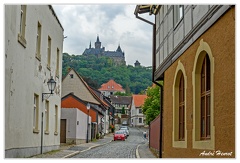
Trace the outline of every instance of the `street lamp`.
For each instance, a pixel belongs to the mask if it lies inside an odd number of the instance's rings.
[[[88,139],[89,129],[89,124],[88,126],[89,122],[89,116],[90,104],[88,102],[87,104],[88,115],[87,120],[87,138],[86,143],[88,143]]]
[[[51,75],[51,79],[49,79],[49,81],[47,83],[50,93],[42,93],[42,101],[44,101],[44,97],[48,97],[46,99],[50,97],[51,94],[52,95],[54,90],[56,86],[56,82],[54,80],[52,76]],[[48,95],[49,95],[49,96],[45,96]]]
[[[51,79],[49,79],[49,81],[47,83],[50,93],[42,93],[42,101],[44,101],[44,97],[46,97],[47,100],[50,96],[50,95],[52,95],[54,90],[56,86],[56,82],[54,80],[52,76],[51,75]],[[43,115],[44,113],[42,112],[41,128],[41,155],[43,152]],[[47,96],[48,94],[49,96]]]

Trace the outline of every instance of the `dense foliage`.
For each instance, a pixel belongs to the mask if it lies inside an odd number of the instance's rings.
[[[115,80],[117,83],[121,84],[128,94],[131,93],[137,94],[145,89],[152,84],[151,79],[152,71],[151,67],[141,67],[143,66],[135,67],[128,65],[116,66],[110,58],[106,57],[97,57],[93,55],[89,56],[77,55],[70,55],[67,53],[63,53],[63,57],[62,70],[63,78],[67,74],[68,68],[72,68],[80,74],[88,84],[94,88],[99,89],[102,84],[107,82],[111,79]]]
[[[143,114],[146,115],[146,123],[149,125],[151,121],[152,121],[159,115],[160,111],[160,87],[156,85],[155,85],[151,87],[148,87],[147,92],[147,98],[146,98],[142,107],[143,111]],[[161,83],[160,83],[161,85],[163,84]]]

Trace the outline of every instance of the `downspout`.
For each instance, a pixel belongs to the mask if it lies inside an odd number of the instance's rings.
[[[152,43],[153,41],[152,48],[153,48],[152,51],[152,82],[159,86],[160,86],[161,90],[160,101],[160,128],[159,135],[160,133],[159,139],[160,143],[159,144],[159,158],[162,158],[162,135],[163,131],[162,128],[163,124],[162,126],[163,112],[163,86],[155,81],[154,80],[154,73],[156,69],[156,62],[153,61],[156,61],[156,54],[155,56],[156,50],[156,24],[153,23],[143,18],[138,16],[138,12],[137,12],[139,8],[139,6],[137,6],[137,9],[136,9],[134,14],[137,16],[135,17],[153,26],[153,38]],[[150,147],[150,143],[151,139],[150,139],[149,140],[149,149]],[[150,132],[149,133],[149,138],[150,138]],[[155,18],[155,23],[156,21],[156,16]]]

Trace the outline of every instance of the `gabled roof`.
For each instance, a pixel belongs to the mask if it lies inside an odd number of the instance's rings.
[[[106,83],[102,84],[100,89],[97,90],[104,91],[121,91],[119,92],[124,91],[125,91],[120,84],[117,83],[112,79],[110,80]]]
[[[130,105],[132,101],[132,97],[130,96],[122,96],[110,95],[110,99],[113,104],[119,104],[126,105]]]
[[[93,103],[99,105],[103,104],[102,103],[100,99],[96,96],[85,81],[82,78],[74,69],[70,68],[67,75],[66,76],[63,80],[62,83],[62,97],[72,92],[74,92],[74,93],[76,96],[84,101],[89,101],[87,102]],[[69,78],[70,74],[76,74],[77,78],[76,79],[75,75],[73,81],[70,77]]]
[[[88,102],[89,101],[84,101],[78,97],[73,94],[74,93],[70,93],[65,96],[60,99],[63,100],[70,98],[69,97],[75,98],[74,99],[76,100],[84,105],[85,109],[87,109],[86,106]],[[99,110],[94,107],[91,107],[91,109],[92,109],[103,115],[103,113]]]
[[[135,107],[141,107],[144,103],[144,102],[147,97],[147,95],[132,95]]]

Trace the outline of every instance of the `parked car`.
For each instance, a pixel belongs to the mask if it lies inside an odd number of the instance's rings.
[[[120,140],[125,141],[125,139],[126,139],[123,131],[116,131],[113,135],[114,142],[116,140]]]
[[[123,129],[122,129],[118,131],[122,131],[124,133],[126,140],[128,136],[128,134],[127,130]]]
[[[125,128],[120,128],[119,132],[120,131],[124,131],[125,132],[127,137],[129,136],[129,131]]]
[[[127,126],[121,126],[120,129],[123,128],[129,130],[129,127]]]

